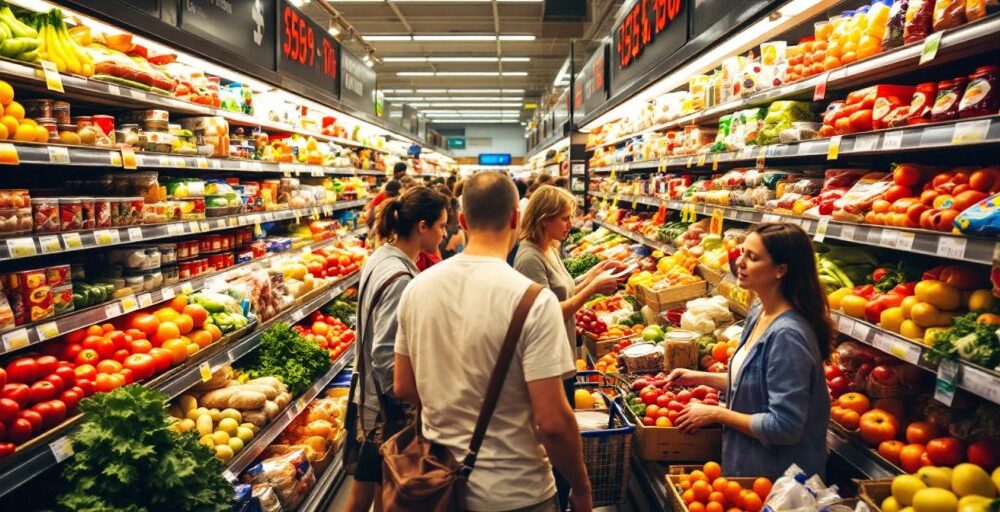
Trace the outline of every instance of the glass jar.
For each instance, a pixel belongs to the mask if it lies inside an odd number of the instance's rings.
[[[94,198],[94,228],[106,228],[112,226],[112,198],[103,197],[101,198]]]
[[[54,233],[60,231],[59,210],[59,198],[40,198],[31,198],[31,206],[34,232],[39,233]]]
[[[80,229],[94,229],[96,224],[95,199],[88,197],[81,197],[80,199],[83,218],[83,227]]]
[[[163,267],[161,270],[163,277],[163,285],[166,286],[173,285],[179,281],[179,270],[177,265]]]
[[[55,118],[47,117],[40,117],[36,119],[38,126],[45,128],[49,133],[49,141],[59,142],[58,126],[57,122]]]
[[[129,287],[134,292],[136,292],[144,290],[144,284],[145,280],[143,274],[124,275],[124,280],[125,286]]]
[[[131,146],[135,149],[142,149],[145,145],[142,139],[144,137],[137,124],[121,124],[116,131],[116,140],[121,143]]]
[[[959,104],[959,117],[963,118],[997,114],[999,100],[997,93],[998,81],[1000,81],[1000,67],[992,65],[986,65],[977,68],[968,78],[969,81]]]
[[[49,99],[31,99],[20,101],[24,111],[24,117],[33,119],[44,118],[53,118],[53,100]]]
[[[177,259],[177,244],[170,243],[168,244],[161,244],[157,246],[161,255],[161,264],[166,265],[170,265],[176,263]]]
[[[961,97],[966,87],[968,80],[966,77],[957,77],[951,80],[946,80],[938,83],[937,89],[937,94],[934,105],[931,112],[931,121],[935,122],[951,120],[958,117],[958,111]]]
[[[52,117],[56,118],[57,124],[71,124],[71,106],[69,102],[63,101],[53,101],[52,106]]]
[[[930,122],[931,112],[937,97],[937,90],[938,84],[935,82],[927,82],[916,85],[909,109],[907,119],[907,124],[912,125],[921,124]]]

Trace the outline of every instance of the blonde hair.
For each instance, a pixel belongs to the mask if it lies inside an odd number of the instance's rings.
[[[544,229],[543,222],[561,214],[568,210],[571,214],[575,206],[574,196],[566,190],[549,185],[542,185],[532,193],[528,203],[522,215],[519,238],[536,244],[540,243],[544,236]]]

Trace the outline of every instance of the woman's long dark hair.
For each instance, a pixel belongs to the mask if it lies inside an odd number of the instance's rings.
[[[426,187],[415,187],[408,190],[399,197],[386,200],[380,207],[378,211],[374,228],[376,235],[380,240],[388,242],[398,238],[407,238],[420,221],[424,221],[429,225],[439,220],[448,205],[448,198]]]
[[[797,312],[804,316],[816,335],[821,356],[825,361],[830,353],[835,331],[829,312],[827,297],[819,281],[814,249],[808,236],[798,225],[777,223],[760,223],[749,228],[749,233],[756,233],[760,236],[767,251],[776,265],[787,265],[787,272],[781,280],[781,293]]]

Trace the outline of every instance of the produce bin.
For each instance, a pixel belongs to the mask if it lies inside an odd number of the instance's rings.
[[[666,476],[668,491],[668,498],[671,504],[671,508],[676,512],[688,510],[687,504],[684,502],[680,488],[680,476],[684,474],[688,474],[695,470],[702,470],[702,465],[670,465],[668,469]],[[739,483],[742,488],[749,489],[753,488],[754,477],[726,477],[726,480]]]
[[[670,309],[676,305],[680,305],[689,300],[704,297],[707,292],[707,281],[701,281],[699,282],[687,285],[670,287],[658,290],[654,290],[640,286],[636,287],[639,300],[644,304],[648,306],[655,311],[660,312]]]
[[[893,478],[881,478],[883,479],[863,480],[856,480],[858,488],[858,498],[874,510],[881,511],[881,503],[892,494],[891,489]]]
[[[590,333],[583,333],[584,343],[591,356],[597,359],[609,353],[614,351],[614,347],[623,340],[640,337],[632,334],[601,340],[593,337]]]
[[[715,270],[703,264],[699,264],[697,267],[697,273],[704,278],[707,283],[712,286],[717,286],[721,282],[724,275],[723,271]]]
[[[675,427],[657,427],[645,426],[631,411],[626,408],[628,416],[635,424],[639,458],[644,460],[655,461],[682,462],[701,462],[721,459],[722,428],[704,428],[693,434],[688,434]]]

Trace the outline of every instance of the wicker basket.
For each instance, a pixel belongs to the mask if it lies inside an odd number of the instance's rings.
[[[858,488],[858,498],[876,511],[881,511],[881,504],[887,497],[891,496],[891,485],[894,478],[881,478],[883,479],[865,480],[860,480],[856,481]]]

